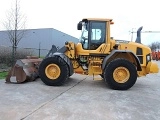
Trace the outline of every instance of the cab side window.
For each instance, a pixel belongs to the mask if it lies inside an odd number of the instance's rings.
[[[105,32],[106,34],[106,23],[104,22],[92,22],[90,28],[91,26],[90,31],[91,31],[90,38],[90,49],[93,50],[97,49],[102,43],[105,43],[105,38],[106,40],[105,36],[106,38]]]

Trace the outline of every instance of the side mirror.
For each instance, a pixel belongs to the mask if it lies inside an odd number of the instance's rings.
[[[82,30],[82,21],[80,21],[77,25],[77,29],[80,30]]]

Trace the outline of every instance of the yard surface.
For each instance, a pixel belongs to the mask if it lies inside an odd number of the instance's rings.
[[[129,120],[160,120],[160,73],[156,74],[151,74],[144,77],[138,78],[136,84],[130,89],[126,91],[119,91],[110,89],[103,81],[93,81],[92,77],[79,75],[75,74],[62,86],[57,87],[47,86],[39,79],[33,82],[29,82],[24,84],[6,84],[4,80],[0,80],[0,120],[68,120]],[[156,62],[159,64],[160,68],[160,62]]]

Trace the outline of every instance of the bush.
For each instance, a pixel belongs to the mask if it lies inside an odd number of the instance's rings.
[[[13,58],[12,51],[12,47],[8,47],[0,46],[0,69],[2,67],[6,67],[6,66],[10,67],[12,64]],[[27,57],[25,56],[31,56],[33,52],[31,49],[29,49],[17,48],[17,51],[15,57],[15,61],[18,59],[23,59]]]

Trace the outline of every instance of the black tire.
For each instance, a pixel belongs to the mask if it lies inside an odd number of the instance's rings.
[[[39,75],[41,79],[46,85],[53,86],[59,86],[61,85],[68,79],[69,75],[69,69],[67,64],[61,57],[57,56],[52,56],[54,57],[49,57],[43,60],[40,65],[39,70]],[[49,64],[54,64],[58,66],[60,70],[60,74],[58,78],[54,79],[51,79],[48,77],[47,76],[45,73],[45,70],[48,65],[51,65]]]
[[[110,88],[117,90],[126,90],[132,87],[135,83],[137,79],[137,71],[135,65],[131,63],[131,62],[127,60],[122,58],[118,58],[118,59],[113,60],[106,66],[103,75],[104,73],[104,79],[106,83],[110,86]],[[119,67],[122,67],[126,69],[129,73],[130,75],[128,77],[127,81],[123,82],[125,83],[120,83],[115,80],[113,74],[115,69]]]
[[[103,74],[100,74],[101,78],[104,78]]]

